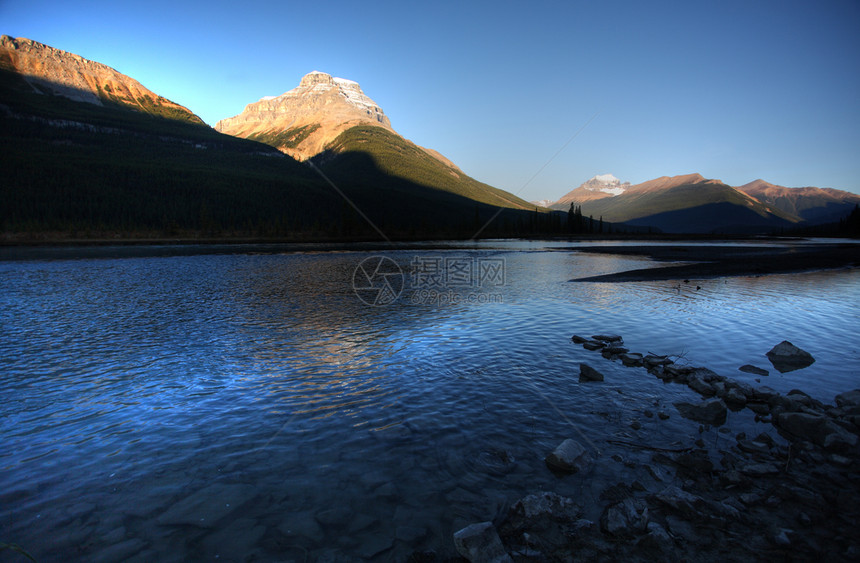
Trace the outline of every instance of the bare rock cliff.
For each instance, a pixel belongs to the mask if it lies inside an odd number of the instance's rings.
[[[14,38],[4,35],[0,39],[0,68],[18,73],[36,92],[61,96],[77,101],[101,106],[112,103],[149,113],[202,124],[202,120],[186,108],[152,92],[137,81],[106,65],[86,59],[78,55],[54,48],[26,38]]]

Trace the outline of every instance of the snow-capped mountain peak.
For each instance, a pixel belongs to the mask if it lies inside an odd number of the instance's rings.
[[[604,174],[600,175],[596,175],[581,186],[590,191],[596,191],[605,193],[614,196],[622,194],[630,186],[629,182],[622,183],[618,178],[611,174]]]

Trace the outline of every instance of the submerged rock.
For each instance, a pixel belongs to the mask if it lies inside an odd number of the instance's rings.
[[[776,369],[782,373],[784,373],[804,368],[812,364],[815,360],[811,354],[799,348],[788,341],[783,341],[770,350],[766,355]]]
[[[584,363],[580,363],[580,371],[579,380],[580,382],[593,381],[604,381],[604,375],[600,372],[595,369]]]
[[[592,351],[600,349],[605,347],[605,343],[598,341],[593,340],[589,340],[582,344],[585,349]]]
[[[769,371],[762,368],[757,367],[750,364],[746,364],[739,367],[739,371],[761,376],[769,376]]]
[[[681,402],[674,403],[674,405],[682,416],[689,419],[706,424],[717,426],[724,424],[726,420],[727,412],[726,404],[720,398],[713,398],[696,404]]]
[[[491,522],[483,522],[470,525],[460,530],[454,534],[454,543],[458,552],[472,563],[508,563],[513,561],[504,548],[497,531]]]
[[[224,484],[216,483],[202,489],[179,501],[158,517],[156,521],[162,525],[191,525],[203,528],[212,528],[221,519],[233,512],[252,499],[256,490],[254,486],[245,484]]]
[[[583,446],[575,440],[571,439],[566,439],[551,453],[545,458],[545,462],[550,469],[570,473],[576,473],[588,469],[591,464],[591,456]]]

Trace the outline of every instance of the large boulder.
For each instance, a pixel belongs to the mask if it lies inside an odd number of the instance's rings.
[[[815,360],[811,354],[799,348],[788,341],[782,341],[769,351],[766,355],[776,369],[782,373],[784,373],[804,368],[812,364]]]
[[[799,412],[785,412],[778,415],[776,420],[778,428],[786,432],[793,437],[809,441],[831,450],[842,451],[849,449],[857,445],[858,437],[850,432],[826,416]]]
[[[590,467],[592,460],[590,454],[580,443],[573,439],[566,439],[552,452],[546,456],[545,461],[548,467],[553,470],[568,473],[575,473],[584,471]]]

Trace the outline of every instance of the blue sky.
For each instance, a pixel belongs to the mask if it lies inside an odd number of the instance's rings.
[[[661,176],[697,172],[736,186],[760,178],[782,185],[832,187],[860,193],[860,1],[818,2],[503,2],[293,2],[151,1],[136,3],[95,0],[0,0],[0,33],[29,38],[102,62],[142,82],[146,87],[191,109],[210,124],[241,112],[247,103],[294,88],[305,73],[319,70],[356,81],[384,109],[396,131],[417,143],[440,151],[475,178],[530,199],[555,199],[594,175],[608,173],[635,183]]]

